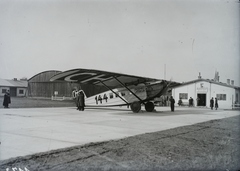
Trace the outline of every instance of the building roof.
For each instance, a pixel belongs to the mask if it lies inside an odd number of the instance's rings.
[[[228,87],[236,89],[240,89],[240,87],[227,84],[228,83],[217,82],[213,80],[208,79],[204,79],[200,78],[200,79],[193,80],[188,82],[185,82],[178,86],[175,87],[177,87],[186,85],[191,84],[202,81],[209,82],[210,83],[219,85]]]
[[[11,80],[1,79],[0,77],[0,87],[26,87],[27,89],[28,85],[28,82],[27,81],[19,80]]]

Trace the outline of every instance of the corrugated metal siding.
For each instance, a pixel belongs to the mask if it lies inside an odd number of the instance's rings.
[[[60,97],[64,96],[67,97],[71,97],[72,95],[72,91],[73,91],[75,87],[79,87],[79,85],[78,83],[60,82],[42,82],[44,83],[38,82],[29,82],[28,87],[28,96],[33,97],[49,97],[53,96],[55,91],[58,91],[58,96]],[[85,93],[88,97],[102,92],[106,91],[108,90],[104,87],[100,86],[88,85],[82,84],[81,87],[81,89],[83,89]]]
[[[92,95],[100,93],[104,91],[107,91],[108,89],[102,86],[98,86],[82,84],[80,85],[79,83],[61,82],[51,82],[49,81],[51,77],[60,72],[61,71],[45,71],[34,76],[28,80],[28,96],[33,97],[49,97],[53,96],[55,91],[58,91],[58,96],[60,97],[64,96],[67,97],[71,97],[72,95],[72,91],[73,91],[75,87],[81,87],[84,91],[87,96],[92,96]]]
[[[28,95],[31,97],[49,97],[53,96],[55,91],[58,91],[58,96],[60,96],[71,97],[72,91],[75,85],[76,87],[77,85],[78,84],[74,84],[74,85],[70,83],[64,82],[58,83],[60,82],[29,82],[28,87]]]

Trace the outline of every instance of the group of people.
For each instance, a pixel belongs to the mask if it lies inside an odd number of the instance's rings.
[[[212,96],[212,99],[210,101],[210,107],[212,111],[215,106],[216,111],[218,108],[218,100],[219,99],[215,98],[215,102],[214,104],[214,99]],[[171,105],[170,103],[171,111],[174,111],[174,107],[175,101],[171,95],[170,100]],[[189,107],[193,107],[193,101],[192,97],[190,97],[189,102]],[[178,104],[180,107],[183,103],[181,97],[178,102]],[[199,100],[199,98],[197,98],[197,103]]]
[[[194,106],[194,102],[192,97],[190,97],[189,102],[189,107],[193,107]],[[180,98],[178,102],[178,105],[181,106],[183,105],[182,98]]]
[[[7,90],[4,96],[3,103],[4,108],[9,108],[9,104],[11,103],[10,92],[11,91]]]
[[[76,104],[77,110],[82,111],[84,111],[85,107],[85,96],[82,90],[75,89],[72,93],[73,99],[74,99]]]
[[[215,104],[214,101],[213,96],[211,100],[210,101],[210,106],[212,111],[215,106],[216,111],[218,107],[218,100],[219,99],[215,98]]]

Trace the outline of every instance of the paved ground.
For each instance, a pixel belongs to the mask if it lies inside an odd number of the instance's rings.
[[[240,115],[232,117],[228,117],[223,119],[213,120],[192,125],[186,126],[150,133],[142,134],[121,139],[87,144],[35,154],[22,157],[18,157],[0,161],[0,170],[20,170],[56,171],[97,170],[95,171],[104,170],[133,171],[137,170],[144,171],[177,171],[181,170],[188,171],[240,171],[240,131],[239,127],[240,123]]]
[[[18,97],[11,97],[11,104],[8,106],[11,108],[34,108],[39,107],[37,108],[44,107],[74,107],[75,105],[74,101],[72,100],[66,100],[62,101],[58,100],[54,100],[54,101],[49,98],[47,99],[36,98]],[[3,97],[0,97],[0,108],[4,108],[2,104],[3,104]]]
[[[50,150],[74,146],[75,145],[82,145],[91,142],[96,142],[123,138],[140,134],[164,130],[197,123],[239,115],[239,111],[222,111],[224,110],[213,111],[203,108],[177,108],[174,113],[170,112],[168,107],[158,107],[154,113],[142,112],[137,114],[133,113],[128,109],[115,110],[113,109],[88,109],[83,112],[79,112],[73,108],[44,108],[10,109],[0,109],[0,139],[1,143],[0,150],[0,160],[8,159],[12,157],[23,156],[40,152],[45,152]]]

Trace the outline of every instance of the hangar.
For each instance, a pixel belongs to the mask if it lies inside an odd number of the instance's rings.
[[[172,88],[172,95],[176,102],[175,105],[178,105],[177,101],[181,98],[184,105],[188,105],[190,97],[192,97],[194,102],[194,106],[197,106],[210,107],[210,100],[213,96],[214,100],[217,96],[219,107],[219,108],[226,109],[231,109],[233,108],[235,104],[239,104],[240,99],[239,98],[240,91],[240,87],[234,86],[234,81],[232,80],[230,85],[230,79],[227,80],[227,83],[222,83],[216,80],[203,79],[200,77],[198,79],[184,83],[178,86]]]
[[[4,96],[4,95],[8,89],[9,91],[10,89],[10,96],[15,97],[21,97],[26,96],[27,90],[27,80],[22,80],[24,79],[18,80],[15,78],[13,80],[1,79],[0,80],[0,96]]]
[[[55,75],[61,72],[62,71],[52,70],[48,70],[50,71],[45,71],[37,74],[32,77],[28,80],[28,97],[39,98],[49,98],[61,100],[67,99],[71,99],[72,95],[72,92],[76,86],[77,87],[83,89],[86,95],[89,96],[105,91],[106,91],[106,88],[101,86],[94,86],[82,84],[74,82],[58,81],[50,81],[50,78]]]

